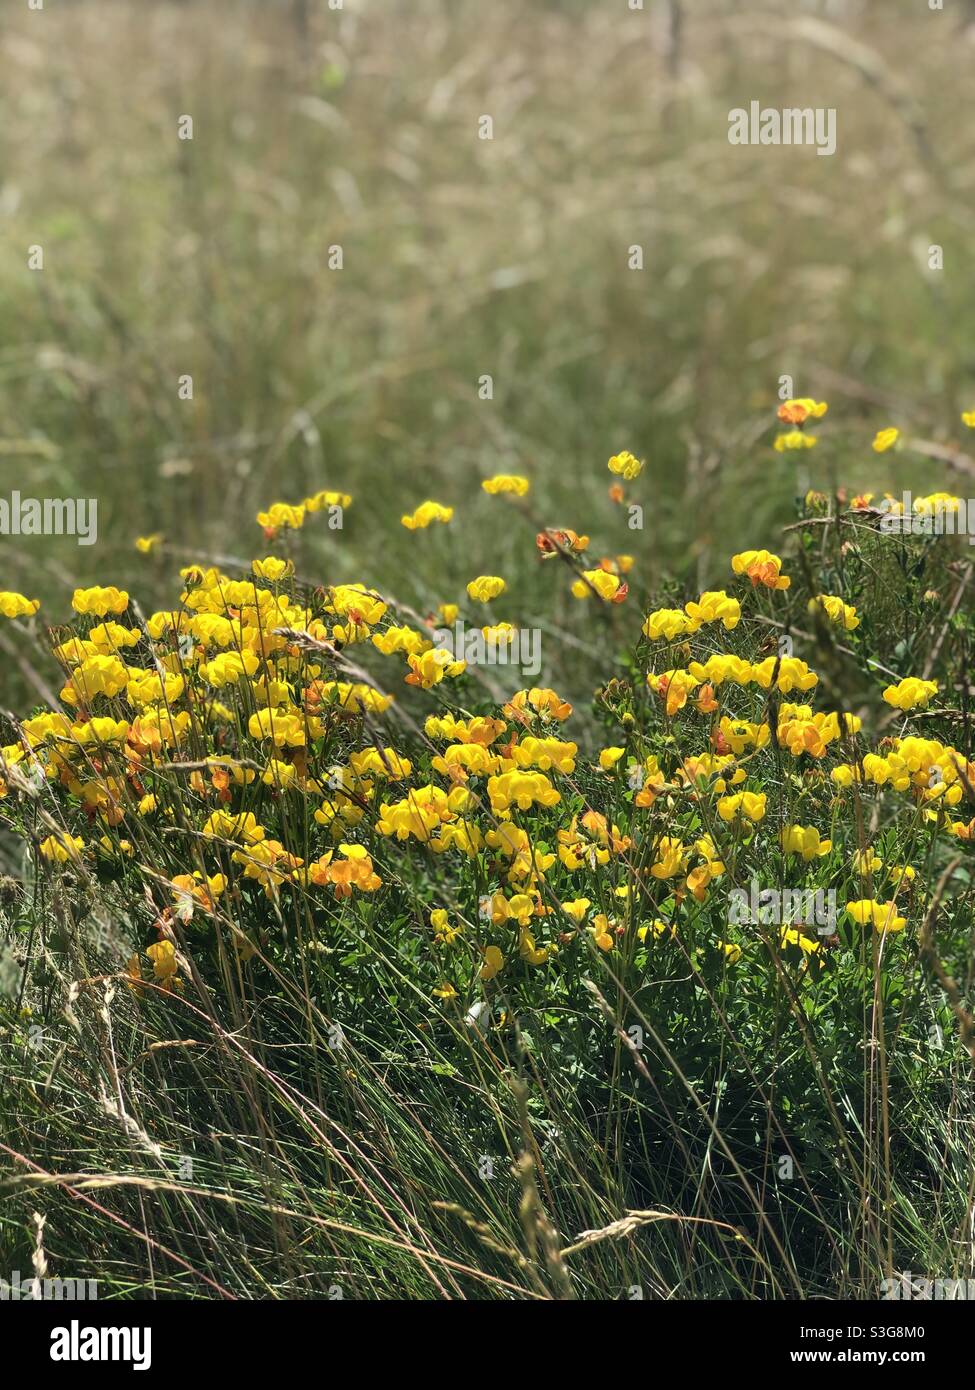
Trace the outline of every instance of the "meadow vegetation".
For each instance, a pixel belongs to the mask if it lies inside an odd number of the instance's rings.
[[[59,14],[56,48],[34,17],[13,17],[1,42],[14,67],[0,204],[8,245],[44,246],[42,273],[7,255],[0,264],[2,444],[12,488],[100,500],[98,545],[28,537],[2,541],[0,775],[0,1268],[98,1280],[101,1298],[862,1298],[899,1270],[973,1278],[975,986],[972,551],[953,525],[971,488],[971,166],[949,99],[966,82],[967,38],[959,18],[852,1],[835,24],[814,7],[558,5],[362,4],[295,22],[296,6],[80,3]],[[838,153],[729,147],[728,109],[792,101],[798,88],[837,108]],[[535,633],[541,672],[496,659]],[[903,487],[914,490],[913,526],[892,531]],[[493,113],[495,140],[475,139],[481,113]],[[446,646],[458,623],[479,644]]]

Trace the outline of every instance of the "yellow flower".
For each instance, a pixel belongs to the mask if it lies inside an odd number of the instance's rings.
[[[528,723],[530,711],[534,711],[544,720],[554,719],[560,722],[565,721],[572,713],[572,705],[563,700],[552,688],[534,688],[517,692],[504,707],[503,712],[506,717],[515,719],[522,724]]]
[[[267,512],[258,513],[256,519],[270,537],[282,528],[298,529],[303,526],[305,515],[305,508],[303,504],[296,506],[284,503],[274,503]]]
[[[876,930],[890,932],[900,932],[906,925],[906,919],[897,914],[894,902],[881,903],[873,900],[859,900],[846,903],[846,910],[858,925],[873,925]]]
[[[627,774],[629,785],[637,791],[634,801],[637,806],[652,806],[663,788],[667,783],[667,778],[659,767],[656,755],[647,755],[642,764],[634,761],[628,765]]]
[[[420,654],[408,653],[408,662],[411,672],[404,678],[407,683],[427,690],[440,683],[444,678],[453,678],[465,671],[467,663],[463,660],[456,661],[445,648],[433,648]]]
[[[494,624],[481,627],[481,633],[491,648],[498,648],[510,645],[514,640],[517,634],[517,629],[512,625],[506,622],[501,622]]]
[[[717,809],[722,820],[730,822],[740,815],[756,823],[765,817],[767,794],[746,792],[722,797],[718,800]]]
[[[329,590],[328,609],[342,616],[352,618],[354,622],[369,624],[377,623],[386,612],[387,606],[380,596],[361,583],[332,586]]]
[[[783,590],[790,587],[791,579],[780,574],[782,562],[779,557],[765,550],[749,550],[735,555],[732,560],[733,573],[747,575],[754,587],[760,584],[775,590]]]
[[[676,936],[676,931],[673,926],[660,919],[654,919],[651,923],[642,925],[637,930],[637,937],[642,942],[646,941],[651,932],[656,939],[668,933],[672,938]]]
[[[785,928],[782,932],[780,942],[780,950],[784,950],[789,945],[796,946],[809,956],[820,950],[820,944],[806,936],[796,929],[792,928]]]
[[[604,914],[600,913],[596,915],[590,928],[597,946],[605,952],[611,951],[615,943],[613,932],[613,922]]]
[[[467,593],[470,598],[479,602],[486,603],[503,593],[506,587],[504,579],[496,576],[481,576],[467,583]]]
[[[685,865],[685,848],[679,839],[663,835],[655,847],[655,861],[652,865],[650,870],[653,877],[663,880],[683,873]]]
[[[797,824],[784,827],[780,836],[783,851],[788,855],[799,855],[806,862],[829,854],[832,848],[832,841],[828,839],[822,840],[817,830],[813,827],[806,827]]]
[[[719,708],[719,704],[716,698],[713,687],[706,683],[699,692],[695,700],[695,705],[700,713],[713,713]]]
[[[913,677],[903,678],[897,685],[888,686],[883,693],[883,699],[891,705],[906,712],[917,707],[925,708],[934,694],[939,690],[938,683]]]
[[[645,465],[627,450],[622,452],[610,458],[607,465],[609,471],[630,481],[638,477]]]
[[[231,840],[240,840],[248,844],[254,844],[263,840],[266,833],[264,827],[257,822],[253,813],[245,812],[235,815],[219,810],[212,813],[202,828],[202,834],[207,837]]]
[[[709,684],[705,684],[699,691],[695,699],[695,706],[701,714],[709,714],[718,710],[719,704],[713,687]]]
[[[142,981],[140,958],[137,952],[128,957],[124,973],[126,986],[135,996],[143,996],[147,992],[140,982]]]
[[[171,881],[175,907],[178,915],[184,920],[192,919],[194,906],[198,905],[207,911],[212,911],[216,904],[216,900],[223,894],[227,887],[227,881],[224,874],[208,875],[205,880],[197,870],[193,874],[176,875]]]
[[[452,945],[461,933],[461,928],[450,923],[447,909],[434,909],[430,914],[430,924],[434,931],[437,944],[447,946]]]
[[[497,946],[488,946],[483,951],[484,962],[479,973],[482,981],[488,981],[492,979],[500,972],[504,965],[504,956]]]
[[[97,625],[90,630],[86,639],[92,651],[99,654],[106,655],[116,652],[119,647],[130,647],[138,644],[142,635],[138,628],[127,629],[114,621]]]
[[[294,573],[294,566],[292,560],[286,560],[276,557],[268,557],[261,560],[256,559],[252,561],[252,572],[257,576],[274,582]]]
[[[865,877],[878,871],[883,867],[883,862],[871,847],[863,851],[855,850],[853,854],[853,865],[854,871]]]
[[[99,694],[112,698],[126,688],[129,678],[128,668],[118,657],[95,655],[85,660],[75,668],[70,679],[61,692],[61,698],[70,705],[87,704]]]
[[[713,880],[721,876],[726,872],[725,865],[718,857],[716,848],[710,836],[706,834],[695,842],[694,849],[705,861],[693,869],[686,879],[686,887],[699,902],[706,901],[708,887]]]
[[[352,496],[337,491],[321,490],[302,501],[302,506],[307,513],[315,513],[325,508],[337,507],[346,508],[352,504]]]
[[[105,587],[96,586],[86,589],[75,589],[72,598],[72,607],[80,614],[88,614],[103,617],[110,613],[119,614],[127,609],[129,602],[128,593],[113,586]]]
[[[352,713],[361,713],[382,714],[394,703],[393,698],[363,683],[351,683],[339,681],[320,682],[320,694],[326,703],[334,703]]]
[[[261,781],[266,785],[274,787],[280,790],[284,790],[293,785],[297,776],[297,767],[292,763],[288,763],[272,758],[261,775]]]
[[[880,453],[885,452],[894,446],[900,437],[900,432],[897,428],[891,427],[879,431],[874,439],[872,447],[875,452]]]
[[[616,575],[602,569],[584,571],[583,576],[574,582],[571,589],[572,595],[578,599],[589,599],[595,593],[606,602],[620,602],[627,592],[627,585]]]
[[[207,683],[216,688],[234,684],[245,677],[251,677],[256,672],[259,665],[259,658],[250,651],[238,651],[222,652],[212,660],[201,664],[200,671]]]
[[[817,436],[807,434],[800,430],[794,430],[777,435],[774,441],[774,448],[779,452],[808,449],[815,447],[817,440]]]
[[[561,801],[561,796],[544,774],[518,771],[512,771],[488,778],[487,789],[494,815],[515,807],[524,811],[530,809],[533,804],[550,808]]]
[[[624,747],[610,747],[602,750],[599,755],[599,766],[604,770],[612,770],[625,753]]]
[[[731,654],[723,654],[717,653],[708,658],[705,663],[691,662],[688,669],[695,684],[706,682],[716,687],[727,681],[739,685],[747,685],[755,679],[751,663]]]
[[[405,625],[401,626],[392,625],[381,632],[373,633],[371,637],[372,645],[384,655],[389,655],[401,653],[408,656],[412,654],[417,655],[432,648],[432,642],[417,631]]]
[[[126,693],[129,703],[134,706],[148,706],[162,703],[168,705],[179,699],[185,689],[185,679],[181,674],[164,672],[162,676],[155,670],[144,670],[140,668],[129,668]]]
[[[290,854],[278,840],[264,839],[251,844],[248,848],[234,851],[231,859],[242,866],[246,878],[253,879],[260,883],[268,897],[273,899],[279,885],[294,877],[294,870],[302,868],[303,860]]]
[[[69,860],[77,861],[84,847],[84,840],[79,837],[73,837],[68,833],[63,831],[50,836],[40,844],[40,852],[43,857],[54,862],[64,863]]]
[[[452,519],[454,509],[428,500],[416,508],[412,514],[402,515],[401,524],[408,530],[425,529],[434,521],[446,524]]]
[[[481,484],[483,490],[490,495],[511,494],[518,496],[525,496],[530,488],[530,481],[522,476],[501,474],[485,480]]]
[[[726,753],[728,749],[737,757],[748,749],[760,749],[768,744],[770,736],[769,726],[765,723],[759,724],[744,720],[734,720],[724,716],[720,721],[718,742],[722,752]]]
[[[446,1000],[450,1000],[458,997],[458,993],[454,986],[450,983],[446,982],[435,988],[432,992],[435,997]]]
[[[651,672],[646,676],[648,687],[665,700],[666,715],[671,717],[684,707],[690,694],[701,682],[687,671],[678,669],[659,674]]]
[[[809,418],[821,418],[828,412],[828,404],[824,402],[817,402],[811,398],[799,398],[794,400],[790,400],[779,406],[777,413],[778,417],[784,424],[801,425]]]
[[[591,904],[591,900],[584,898],[579,898],[561,903],[562,910],[573,920],[578,924],[581,924]]]
[[[841,732],[853,734],[859,731],[862,722],[859,717],[835,712],[813,714],[810,706],[786,704],[780,707],[776,736],[779,744],[787,747],[792,755],[797,758],[806,752],[815,758],[823,757],[829,744],[841,736]]]
[[[527,926],[534,913],[535,904],[533,898],[524,893],[514,894],[507,902],[507,909],[508,919],[516,922],[521,926]]]
[[[113,719],[109,717],[97,717],[83,723],[76,723],[71,726],[71,734],[80,746],[97,744],[124,743],[128,736],[131,725],[126,721]]]
[[[251,737],[258,739],[271,739],[277,747],[304,747],[307,743],[309,734],[315,738],[321,731],[320,721],[310,718],[299,712],[267,707],[258,711],[249,718],[248,729]]]
[[[38,611],[41,601],[29,599],[19,593],[10,591],[0,591],[0,613],[5,617],[12,619],[22,616],[31,616]]]
[[[762,662],[751,667],[751,680],[766,690],[771,688],[773,676],[775,676],[776,688],[784,695],[795,689],[806,691],[818,684],[818,675],[810,670],[804,661],[794,657],[768,657]]]
[[[660,609],[648,615],[643,625],[643,632],[652,641],[663,637],[672,642],[675,637],[687,634],[694,630],[692,621],[686,613],[678,609]]]
[[[968,412],[964,412],[961,417],[962,420],[965,425],[970,428],[975,428],[975,411]]]
[[[538,947],[535,938],[531,932],[523,929],[519,934],[519,951],[521,958],[529,964],[536,966],[544,964],[548,959],[551,952],[558,948]]]
[[[134,544],[137,551],[142,554],[150,554],[163,540],[162,534],[155,533],[151,535],[137,538]]]
[[[502,759],[483,746],[475,743],[461,743],[448,746],[442,755],[437,755],[432,758],[431,765],[434,770],[458,783],[466,782],[470,774],[483,775],[502,770],[503,764]]]
[[[388,747],[373,746],[351,753],[350,764],[357,777],[372,775],[393,780],[399,780],[410,775],[412,768],[410,760]]]
[[[575,757],[578,750],[575,742],[559,740],[551,737],[539,738],[524,734],[519,743],[513,743],[510,747],[511,760],[518,768],[537,767],[545,773],[553,769],[566,774],[571,774],[575,769]]]
[[[350,898],[354,888],[369,893],[377,891],[383,882],[374,870],[371,856],[363,845],[349,843],[340,843],[339,850],[344,857],[340,860],[335,860],[330,852],[308,868],[307,877],[317,885],[330,884],[334,890],[337,898]],[[302,860],[294,861],[297,867],[293,877],[302,882],[306,882],[306,871],[301,867]]]
[[[71,733],[71,721],[62,714],[38,714],[32,719],[25,719],[22,727],[32,747],[64,734]]]
[[[699,600],[689,602],[684,606],[692,625],[688,631],[695,632],[705,623],[721,621],[726,630],[732,630],[739,624],[741,613],[739,600],[730,597],[723,591],[707,591],[700,596]]]
[[[855,607],[845,604],[843,600],[836,596],[824,594],[810,600],[808,606],[809,612],[814,612],[818,606],[822,608],[833,622],[842,625],[846,631],[853,631],[858,627],[860,621],[857,615]]]
[[[149,946],[145,953],[153,963],[153,972],[156,979],[163,987],[169,989],[170,985],[176,983],[175,978],[178,968],[174,943],[170,940],[165,939]]]
[[[412,789],[403,800],[393,803],[381,802],[377,828],[381,834],[405,840],[412,836],[437,848],[432,836],[441,829],[442,824],[453,820],[457,812],[465,808],[468,795],[464,788],[457,788],[448,795],[440,788],[429,785]]]

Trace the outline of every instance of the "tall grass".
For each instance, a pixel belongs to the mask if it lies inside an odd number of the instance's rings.
[[[516,1298],[877,1297],[882,1280],[904,1269],[971,1278],[975,1169],[971,1163],[973,941],[970,854],[927,832],[923,803],[905,811],[856,790],[842,803],[814,764],[800,773],[765,753],[773,837],[757,859],[747,835],[722,848],[731,884],[794,882],[774,847],[777,826],[830,814],[833,849],[822,869],[844,900],[863,895],[852,855],[875,847],[886,865],[915,863],[919,878],[894,893],[913,926],[901,939],[842,925],[820,969],[770,929],[748,930],[747,964],[728,962],[726,893],[683,908],[646,875],[663,835],[715,832],[702,802],[696,831],[674,831],[681,803],[661,797],[628,855],[574,884],[612,914],[617,886],[629,890],[628,931],[612,956],[582,944],[558,972],[506,975],[484,991],[490,1012],[467,1013],[480,991],[440,1004],[430,998],[429,906],[445,902],[473,934],[490,858],[449,867],[423,846],[367,839],[385,885],[380,899],[334,900],[320,893],[254,894],[241,878],[223,906],[185,921],[157,916],[174,877],[205,858],[188,774],[201,765],[190,746],[178,761],[156,763],[153,784],[162,819],[127,819],[133,855],[78,862],[51,876],[28,851],[59,825],[60,810],[12,768],[6,820],[21,847],[20,879],[6,882],[1,1248],[10,1268],[28,1267],[32,1210],[44,1209],[48,1258],[59,1278],[99,1278],[103,1297]],[[961,688],[962,712],[935,714],[971,757],[964,661],[971,623],[951,610],[960,571],[943,544],[879,542],[855,519],[803,531],[804,551],[834,588],[838,563],[865,616],[859,662],[842,641],[800,627],[807,588],[792,594],[789,622],[823,672],[824,695],[885,725],[864,674],[916,666],[933,649],[946,693]],[[187,976],[182,992],[132,980],[120,967],[152,927],[175,936]],[[667,749],[676,739],[628,690],[623,667],[594,706],[611,735],[626,708],[637,712],[636,750]],[[564,794],[630,825],[632,793],[589,765],[563,781]],[[315,829],[303,807],[264,792],[248,803],[307,858]],[[385,715],[368,736],[425,759],[403,722]],[[641,949],[634,930],[658,912],[681,919],[678,934]],[[925,593],[916,653],[904,651],[897,615]],[[324,766],[341,754],[343,721],[315,757]],[[215,843],[219,865],[233,879],[232,843]],[[745,649],[765,633],[762,616],[749,621]],[[676,744],[685,757],[698,748],[690,730]],[[860,759],[852,739],[840,755]]]
[[[645,564],[707,575],[744,527],[789,517],[794,479],[769,467],[767,409],[786,373],[799,393],[846,394],[853,409],[884,409],[937,425],[969,405],[972,173],[951,93],[964,85],[968,52],[959,18],[904,4],[849,4],[837,26],[785,5],[742,7],[708,0],[685,11],[676,65],[665,7],[448,4],[311,6],[307,41],[295,35],[290,5],[81,3],[52,12],[10,14],[3,40],[10,90],[2,141],[6,256],[0,269],[0,305],[9,328],[0,368],[7,477],[26,491],[99,497],[101,542],[91,551],[64,541],[5,549],[6,564],[47,568],[47,593],[110,563],[123,581],[133,575],[132,537],[158,529],[193,550],[226,551],[274,489],[299,497],[324,481],[410,509],[425,494],[456,502],[471,478],[509,464],[532,465],[549,521],[582,527],[600,497],[589,464],[624,446],[650,458],[655,511],[642,540]],[[801,101],[838,108],[838,154],[727,144],[727,111],[752,99],[780,106]],[[406,554],[362,508],[354,526],[313,558],[333,579],[377,562],[376,582],[402,586]],[[877,484],[877,471],[850,451],[851,486]],[[484,538],[503,563],[517,560],[504,534]],[[945,271],[927,270],[929,244],[945,246]],[[44,271],[26,269],[28,246],[44,246]],[[480,114],[494,116],[494,140],[476,139]],[[643,246],[644,271],[627,269],[631,245]],[[194,119],[193,141],[176,138],[182,114]],[[344,269],[327,269],[331,245],[343,246]],[[494,377],[493,401],[477,398],[482,375]],[[193,375],[193,401],[178,396],[182,375]],[[941,469],[914,482],[930,491]]]

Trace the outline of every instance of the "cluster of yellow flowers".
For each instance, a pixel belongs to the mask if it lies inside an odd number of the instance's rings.
[[[809,449],[816,446],[817,436],[806,433],[804,427],[808,421],[822,418],[828,411],[828,403],[818,402],[811,398],[800,398],[784,402],[779,408],[777,414],[782,423],[794,427],[778,435],[774,441],[774,448],[779,452]]]
[[[975,764],[970,763],[958,750],[935,741],[914,736],[889,740],[889,750],[884,754],[866,753],[858,764],[841,763],[832,770],[831,777],[836,784],[844,788],[869,783],[878,786],[889,786],[895,791],[912,793],[917,801],[925,803],[943,800],[947,805],[954,806],[961,802],[968,789],[975,785]]]
[[[98,586],[74,591],[75,632],[54,648],[64,672],[60,711],[39,712],[16,726],[16,737],[0,751],[0,794],[53,789],[64,828],[42,840],[40,855],[70,871],[93,860],[140,865],[156,824],[183,856],[165,883],[147,979],[138,953],[127,966],[133,988],[177,988],[181,958],[175,924],[225,925],[250,893],[278,907],[288,893],[314,906],[397,889],[403,855],[421,855],[436,901],[423,905],[437,977],[435,997],[450,1000],[475,977],[484,985],[518,966],[549,967],[588,940],[606,956],[680,942],[683,916],[709,899],[720,879],[741,880],[743,855],[769,852],[835,886],[882,871],[881,856],[853,845],[853,815],[843,831],[844,799],[900,792],[929,831],[971,841],[975,820],[950,821],[947,811],[972,795],[975,769],[955,748],[902,731],[871,750],[861,742],[862,716],[781,699],[815,691],[820,677],[788,649],[771,656],[763,639],[792,583],[776,553],[750,548],[731,557],[739,593],[718,589],[647,615],[641,629],[649,644],[669,644],[659,670],[652,645],[642,671],[647,685],[612,704],[620,741],[586,755],[561,732],[572,706],[549,686],[526,687],[484,713],[445,706],[439,686],[465,677],[466,661],[434,640],[438,625],[456,621],[461,605],[446,601],[423,620],[363,583],[302,587],[288,557],[264,555],[242,576],[201,564],[183,568],[178,604],[141,620],[123,589]],[[560,556],[574,567],[573,595],[618,603],[627,595],[632,556],[583,561],[589,538],[553,527],[535,540],[542,560]],[[897,889],[887,903],[852,897],[846,907],[851,922],[899,933],[909,919],[898,903],[916,876],[910,865],[887,870]],[[276,503],[257,517],[268,538],[301,528],[308,512],[350,505],[347,495],[326,490],[297,504]],[[408,734],[413,714],[395,726],[396,700],[368,671],[367,655],[395,663],[412,710],[432,691],[439,706]],[[883,700],[903,713],[926,707],[939,688],[936,681],[910,675],[883,689]],[[817,594],[808,609],[849,634],[860,626],[856,607],[837,594]],[[804,424],[825,414],[826,404],[804,399],[785,403],[778,415],[808,447]],[[454,509],[428,500],[401,519],[408,531],[451,522]],[[465,585],[469,601],[487,605],[508,592],[503,576],[482,573]],[[526,497],[531,483],[518,475],[500,474],[480,484],[490,496]],[[0,613],[33,621],[39,604],[17,593],[1,593]],[[784,924],[782,940],[809,956],[821,951],[799,923]],[[828,815],[829,829],[784,814],[785,782],[797,788],[805,820]],[[610,473],[632,482],[644,465],[626,451],[608,460]],[[267,944],[238,926],[231,939],[246,960]],[[726,965],[740,960],[747,941],[716,941]],[[511,639],[516,629],[502,622],[482,632]],[[822,768],[837,743],[846,761]],[[887,431],[874,447],[892,448],[897,432]],[[715,632],[723,639],[738,651],[713,650]],[[145,891],[158,892],[157,871]]]
[[[643,626],[643,633],[652,640],[663,638],[669,640],[698,632],[704,624],[720,621],[726,630],[733,630],[740,622],[741,610],[739,601],[728,596],[724,591],[709,591],[702,594],[697,601],[689,601],[683,609],[660,609],[649,614]]]
[[[307,515],[326,510],[340,512],[351,505],[353,499],[349,495],[334,491],[322,490],[296,504],[280,502],[274,504],[265,512],[259,513],[256,520],[263,529],[266,540],[273,540],[281,530],[297,530],[303,527]],[[151,549],[144,543],[154,538],[140,538],[136,543],[138,549]]]

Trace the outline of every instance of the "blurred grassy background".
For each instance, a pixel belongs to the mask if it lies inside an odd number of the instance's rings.
[[[876,458],[865,445],[877,426],[900,423],[925,438],[964,444],[958,412],[975,406],[972,7],[958,3],[932,13],[921,0],[836,0],[817,3],[651,0],[634,12],[624,0],[349,0],[336,12],[325,1],[62,0],[37,13],[8,3],[0,42],[7,89],[0,139],[0,309],[6,329],[0,357],[0,492],[99,498],[99,544],[86,550],[70,539],[2,541],[3,584],[48,599],[47,619],[66,617],[65,583],[82,578],[129,583],[147,605],[172,600],[171,571],[133,553],[134,536],[160,530],[174,547],[246,557],[263,552],[256,510],[328,485],[355,495],[342,533],[308,524],[301,569],[319,580],[366,579],[420,606],[452,596],[475,573],[537,578],[532,541],[476,483],[497,470],[530,473],[537,519],[591,533],[596,553],[633,552],[637,589],[672,571],[694,584],[726,573],[731,549],[770,544],[796,493],[795,463],[771,451],[779,376],[832,403],[817,450],[804,460],[814,485],[897,483],[928,491],[951,479],[918,455]],[[728,145],[728,109],[750,103],[837,108],[838,152]],[[632,494],[647,510],[642,534],[607,499],[606,457],[627,447],[649,462]],[[397,519],[427,496],[459,506],[454,527],[410,536]],[[944,245],[945,270],[927,270],[929,244]],[[27,247],[44,246],[44,271],[27,270]],[[476,139],[480,115],[493,116],[494,141]],[[478,400],[478,377],[493,375],[494,401]],[[643,245],[644,271],[627,269],[630,245]],[[194,400],[177,398],[182,373],[194,376]],[[194,120],[193,142],[176,139],[182,114]],[[326,268],[332,244],[343,246],[344,269]]]

